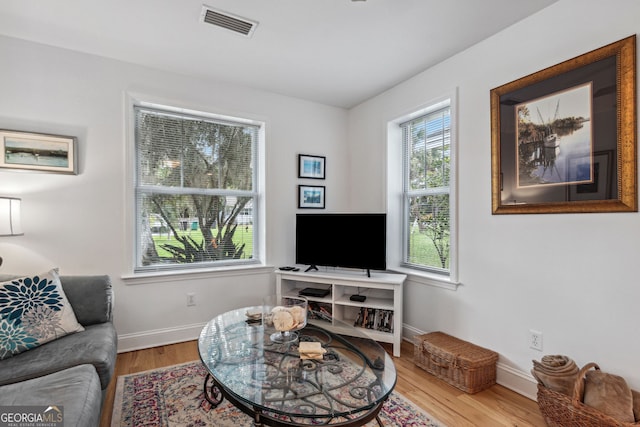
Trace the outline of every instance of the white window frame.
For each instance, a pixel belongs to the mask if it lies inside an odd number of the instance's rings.
[[[249,269],[258,274],[267,267],[264,263],[265,251],[265,214],[264,205],[265,179],[264,175],[266,122],[258,117],[239,117],[209,112],[202,108],[194,109],[183,106],[178,102],[130,93],[125,96],[127,140],[126,182],[124,205],[128,207],[126,211],[125,241],[128,242],[125,252],[127,271],[122,277],[128,284],[149,283],[165,277],[168,281],[172,275],[187,275],[195,277],[207,277],[209,273],[231,275],[240,274]],[[139,268],[138,263],[138,242],[136,194],[137,176],[136,166],[135,115],[134,107],[143,107],[190,115],[200,116],[213,120],[258,126],[258,138],[254,153],[255,158],[254,171],[255,193],[253,211],[253,259],[240,261],[190,264],[174,264],[158,268],[157,266]]]
[[[448,289],[456,289],[458,282],[458,239],[457,190],[458,160],[457,123],[458,119],[457,108],[457,91],[454,90],[444,95],[422,104],[399,116],[387,121],[387,184],[388,240],[387,244],[388,252],[389,269],[399,271],[410,275],[411,280]],[[401,124],[442,108],[445,104],[449,104],[451,121],[450,130],[451,139],[450,144],[449,206],[450,212],[450,240],[449,271],[441,271],[405,263],[409,224],[407,222],[406,208],[408,200],[404,191],[404,146],[402,136]]]

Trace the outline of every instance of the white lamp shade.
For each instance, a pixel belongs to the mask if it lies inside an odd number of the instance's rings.
[[[22,235],[23,233],[21,223],[21,199],[16,198],[0,197],[0,236],[9,236]]]

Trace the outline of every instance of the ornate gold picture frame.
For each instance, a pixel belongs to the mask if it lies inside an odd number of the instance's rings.
[[[607,212],[634,212],[638,210],[637,195],[636,66],[636,35],[621,40],[491,90],[492,174],[492,214],[501,214]]]

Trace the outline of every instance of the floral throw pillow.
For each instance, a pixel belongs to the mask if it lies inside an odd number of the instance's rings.
[[[59,277],[54,269],[47,273],[39,275],[23,277],[0,283],[0,360],[7,358],[33,348],[71,333],[83,331],[83,327],[78,323],[72,308],[67,299],[62,288]]]

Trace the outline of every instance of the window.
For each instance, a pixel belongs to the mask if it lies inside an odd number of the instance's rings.
[[[259,258],[257,241],[258,231],[258,175],[256,170],[260,125],[246,120],[224,119],[209,114],[175,109],[167,107],[134,105],[135,135],[135,156],[136,264],[136,271],[210,266],[256,262]]]
[[[451,101],[447,100],[431,106],[424,110],[417,116],[400,123],[403,145],[403,208],[402,215],[403,257],[401,264],[406,267],[423,269],[439,274],[450,275],[453,253],[452,244],[455,249],[454,229],[455,225],[453,184],[453,166]]]

